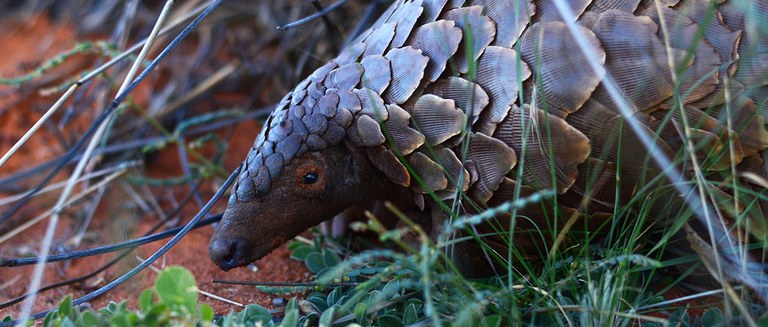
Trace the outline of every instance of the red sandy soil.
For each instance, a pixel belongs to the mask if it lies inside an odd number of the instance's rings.
[[[192,232],[158,261],[155,266],[181,265],[191,270],[197,280],[200,290],[244,304],[256,303],[272,309],[274,298],[292,296],[261,293],[253,287],[217,284],[210,283],[213,278],[252,281],[284,281],[293,282],[307,280],[309,274],[302,263],[289,258],[289,252],[283,246],[257,263],[258,271],[241,268],[224,273],[208,259],[207,247],[213,227],[206,227]],[[0,58],[0,77],[16,76],[35,67],[44,59],[71,48],[78,40],[69,26],[56,25],[42,15],[34,19],[0,22],[0,47],[6,50]],[[10,147],[60,95],[58,91],[51,96],[40,96],[39,89],[59,84],[66,77],[90,64],[92,58],[81,56],[66,63],[41,79],[17,89],[0,85],[0,148],[4,154]],[[112,187],[101,202],[85,238],[78,248],[82,249],[140,236],[158,221],[157,217],[149,215],[137,215],[123,207],[127,195],[117,187]],[[82,284],[61,288],[41,294],[35,299],[34,312],[54,308],[65,295],[72,294],[77,298],[115,279],[138,263],[136,256],[147,258],[167,240],[142,247],[120,263]],[[52,158],[62,153],[61,147],[49,144],[50,137],[43,128],[0,172],[0,176],[5,176],[14,171]],[[112,259],[115,253],[63,263],[46,264],[43,285],[86,274]],[[157,273],[148,268],[124,284],[91,302],[92,307],[101,308],[111,301],[128,300],[129,306],[136,308],[136,300],[142,290],[152,285]],[[48,220],[0,245],[0,257],[6,258],[37,254]],[[26,293],[33,267],[0,268],[0,303]],[[254,121],[240,124],[230,145],[226,169],[234,169],[250,147],[258,128]],[[179,176],[180,170],[175,148],[171,147],[161,153],[144,168],[151,177]],[[51,206],[56,197],[43,197],[26,206],[18,216],[29,218]],[[219,315],[239,308],[215,299],[200,296],[201,301],[212,305]],[[63,215],[57,235],[64,239],[64,227],[72,224],[71,217]],[[0,317],[17,314],[21,304],[0,310]],[[187,221],[195,214],[196,206],[188,205],[182,220]],[[172,190],[179,199],[186,194],[187,188],[179,185]],[[201,194],[205,202],[215,190],[208,186]],[[79,136],[89,124],[89,118],[81,118]],[[225,197],[211,213],[222,213],[226,201]],[[229,96],[232,102],[243,101],[244,95]],[[139,99],[143,96],[142,90],[138,89],[133,95]],[[61,174],[59,181],[67,174]]]

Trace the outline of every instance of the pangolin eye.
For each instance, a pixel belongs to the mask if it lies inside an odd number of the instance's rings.
[[[317,173],[313,171],[308,173],[303,177],[301,182],[304,184],[310,185],[315,183],[316,182],[317,182],[319,176],[318,173]]]

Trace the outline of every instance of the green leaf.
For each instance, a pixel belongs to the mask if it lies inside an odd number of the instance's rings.
[[[316,251],[315,250],[315,249],[309,246],[298,243],[300,246],[292,250],[291,251],[291,258],[298,260],[304,261],[308,255]]]
[[[281,326],[286,327],[294,327],[298,326],[299,322],[299,313],[298,306],[296,303],[296,298],[292,298],[289,302],[286,307],[285,315],[281,324]]]
[[[262,306],[254,304],[248,304],[245,308],[240,314],[236,322],[244,323],[246,324],[250,323],[257,326],[259,322],[264,326],[270,326],[273,324],[272,320],[272,316],[270,312]]]
[[[60,327],[75,327],[74,322],[68,317],[64,317],[60,324]]]
[[[419,299],[415,298],[411,298],[406,301],[407,306],[408,305],[413,305],[415,308],[417,312],[421,310],[423,306],[423,302]]]
[[[339,301],[341,297],[341,292],[339,288],[336,288],[328,294],[326,301],[329,306],[334,306],[332,305],[340,304]]]
[[[412,304],[411,304],[407,306],[406,307],[403,313],[403,321],[402,319],[403,324],[408,325],[416,323],[419,320],[416,305]]]
[[[366,275],[372,275],[382,271],[382,269],[375,267],[367,267],[359,269],[360,273]]]
[[[404,325],[402,321],[396,316],[388,314],[384,315],[383,315],[378,318],[377,322],[380,327],[403,327]]]
[[[319,322],[319,326],[324,327],[322,326],[326,326],[330,327],[331,326],[334,319],[334,314],[336,310],[337,306],[333,306],[326,310],[324,311],[321,316]]]
[[[297,310],[299,309],[296,298],[294,297],[295,298],[291,298],[286,306],[286,311]]]
[[[481,319],[480,326],[487,327],[497,327],[501,326],[501,317],[498,315],[495,314],[491,315],[485,316]]]
[[[306,244],[302,242],[298,241],[291,241],[288,246],[288,250],[293,251],[300,247],[305,246],[306,246]]]
[[[67,318],[75,319],[75,314],[74,310],[73,305],[72,295],[67,295],[61,302],[57,310],[58,317],[62,319]],[[72,323],[70,320],[69,322],[71,325]]]
[[[325,264],[326,267],[333,267],[337,265],[341,262],[341,258],[335,252],[328,250],[324,249],[322,252],[323,256],[323,260]]]
[[[355,316],[355,320],[359,323],[363,325],[366,320],[366,314],[367,306],[363,303],[359,303],[354,307],[353,311]]]
[[[204,322],[213,322],[215,315],[215,313],[213,309],[210,305],[203,303],[201,303],[198,308],[199,315],[198,313],[198,315],[200,320]]]
[[[397,279],[396,279],[389,282],[383,287],[382,292],[387,298],[391,298],[399,293],[402,289],[402,283]]]
[[[164,317],[168,316],[169,308],[166,304],[160,303],[156,303],[151,306],[148,311],[144,312],[144,322],[148,325],[156,325],[160,324],[160,319],[164,318]]]
[[[139,298],[139,302],[141,311],[144,313],[148,312],[151,308],[153,304],[154,296],[154,289],[152,288],[148,288],[144,290],[140,294]]]
[[[112,301],[110,301],[107,306],[106,308],[110,314],[111,313],[114,314],[118,312],[119,310],[119,306],[116,302]]]
[[[723,325],[724,322],[722,313],[719,308],[712,308],[706,311],[705,311],[701,318],[701,322],[702,326],[710,326]]]
[[[315,306],[319,312],[322,312],[328,309],[329,305],[324,297],[317,296],[313,297],[311,296],[306,300]]]
[[[298,326],[299,322],[299,314],[297,310],[293,311],[291,311],[286,313],[282,322],[280,326],[287,327],[294,327]]]
[[[197,300],[197,289],[195,280],[191,272],[186,268],[179,266],[172,266],[162,270],[155,281],[155,285],[160,301],[173,309],[183,308],[187,315],[194,313]]]
[[[321,254],[317,252],[313,252],[306,257],[304,261],[306,266],[311,272],[316,273],[325,268],[326,268],[323,258]]]
[[[114,316],[110,319],[110,324],[111,326],[124,327],[131,327],[134,325],[131,321],[130,317],[127,313],[123,312]]]
[[[678,309],[671,314],[669,318],[669,324],[676,326],[688,327],[691,326],[690,319],[690,318],[685,309]]]
[[[230,313],[216,321],[215,325],[223,327],[230,327],[234,326],[234,321],[235,317],[234,316],[234,312],[230,312]]]
[[[53,326],[53,323],[56,319],[57,321],[57,312],[53,311],[52,311],[45,315],[43,325],[46,326]]]
[[[384,300],[382,292],[378,290],[374,290],[370,292],[369,292],[368,296],[365,300],[364,303],[365,303],[369,306],[371,306]]]
[[[94,311],[92,311],[88,310],[83,312],[80,317],[79,320],[81,326],[103,326],[107,324],[99,318]]]

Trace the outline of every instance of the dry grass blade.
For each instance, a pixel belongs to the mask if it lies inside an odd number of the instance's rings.
[[[79,183],[104,176],[119,170],[124,170],[127,168],[136,166],[139,162],[124,162],[112,167],[93,172],[82,176],[76,181]],[[23,193],[2,198],[0,198],[0,206],[6,205],[20,200],[26,196],[29,192],[23,192]],[[39,195],[59,189],[65,186],[67,182],[61,182],[53,184],[46,187],[36,194]]]
[[[77,88],[77,85],[72,85],[42,117],[19,139],[0,159],[0,168],[16,153],[21,146],[28,141],[30,137],[42,127],[62,106],[67,99],[74,93]]]
[[[136,165],[134,164],[130,165],[125,165],[118,170],[105,177],[98,182],[88,187],[84,190],[76,194],[67,200],[62,206],[63,207],[70,206],[100,188],[110,183],[125,173],[129,169]],[[55,209],[57,208],[52,208],[39,215],[28,220],[19,226],[0,236],[0,244],[5,242],[27,229],[43,220],[56,214]],[[41,257],[47,256],[47,251],[45,255],[41,255]]]

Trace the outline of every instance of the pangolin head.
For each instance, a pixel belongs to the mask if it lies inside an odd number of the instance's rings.
[[[243,168],[232,190],[227,209],[209,245],[209,255],[218,266],[225,270],[246,265],[262,257],[308,228],[328,219],[354,204],[363,203],[386,188],[369,186],[388,182],[372,167],[365,153],[352,143],[361,142],[359,133],[347,131],[357,128],[361,121],[359,114],[365,109],[371,115],[361,120],[364,127],[377,129],[383,144],[383,136],[374,117],[382,120],[387,114],[382,102],[370,103],[367,99],[376,95],[369,91],[349,87],[348,82],[333,80],[339,67],[335,62],[330,62],[297,86],[295,90],[284,97],[270,116],[243,164]],[[354,142],[350,143],[350,134],[354,134]],[[355,63],[344,68],[360,65]]]

